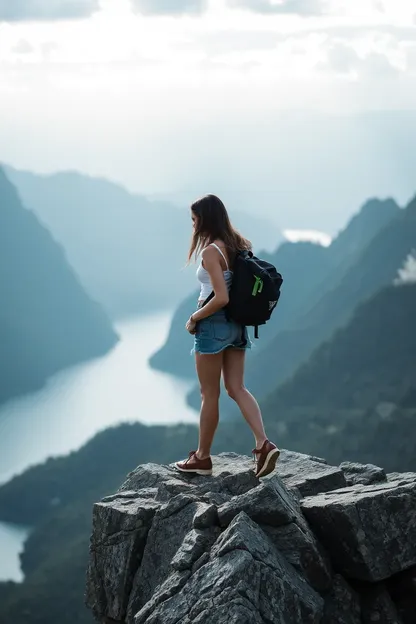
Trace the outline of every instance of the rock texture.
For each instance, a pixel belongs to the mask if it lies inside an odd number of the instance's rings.
[[[87,604],[98,622],[105,624],[368,624],[408,624],[416,622],[416,473],[386,475],[378,466],[345,463],[338,467],[328,465],[325,460],[283,450],[276,472],[261,482],[254,477],[252,460],[231,453],[215,456],[213,477],[199,477],[178,473],[172,466],[144,465],[131,472],[118,492],[95,504],[87,584]]]

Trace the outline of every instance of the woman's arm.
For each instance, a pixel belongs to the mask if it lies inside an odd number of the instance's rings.
[[[227,286],[224,278],[220,255],[216,249],[212,247],[207,247],[203,253],[203,264],[210,277],[214,293],[214,297],[203,307],[192,314],[191,318],[195,323],[211,315],[226,306],[229,300],[229,296]]]

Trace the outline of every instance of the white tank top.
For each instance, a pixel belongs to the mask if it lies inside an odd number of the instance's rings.
[[[202,261],[197,270],[197,278],[201,284],[201,288],[199,297],[199,301],[205,300],[211,293],[213,289],[210,277],[208,271],[203,267]],[[229,266],[226,258],[219,246],[212,242],[210,246],[215,247],[223,257],[227,267],[227,271],[223,271],[224,278],[229,291],[232,282],[233,272],[229,270]]]

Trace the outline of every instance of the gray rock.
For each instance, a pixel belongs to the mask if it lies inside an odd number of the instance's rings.
[[[117,620],[123,620],[125,615],[135,572],[139,566],[143,555],[149,530],[159,506],[155,501],[138,498],[126,500],[122,497],[114,499],[107,503],[99,503],[94,506],[93,523],[93,530],[91,542],[90,559],[87,576],[87,604],[98,618],[108,617]],[[131,504],[125,506],[126,501]]]
[[[273,544],[278,550],[294,568],[304,576],[311,586],[317,591],[324,591],[329,589],[332,583],[332,572],[329,558],[317,541],[314,535],[305,522],[300,525],[292,521],[292,523],[278,527],[271,527],[267,525],[260,525]]]
[[[381,585],[371,588],[362,599],[362,624],[403,624],[395,605],[382,583]]]
[[[210,492],[233,496],[245,493],[259,484],[259,480],[255,477],[253,463],[250,458],[233,453],[223,453],[213,458],[213,476],[201,476],[183,473],[179,472],[173,465],[165,466],[154,464],[147,464],[140,466],[128,475],[127,479],[120,488],[119,492],[132,491],[138,491],[144,488],[157,488],[160,496],[166,493],[169,498],[179,493],[184,493],[192,489],[200,494]]]
[[[133,621],[134,616],[152,597],[156,588],[164,583],[172,570],[171,563],[187,535],[193,529],[193,519],[197,509],[197,502],[181,494],[170,500],[155,516],[147,540],[140,567],[134,579],[127,611],[127,622]]]
[[[219,521],[218,517],[217,508],[214,504],[199,503],[193,521],[193,525],[195,529],[203,529],[208,528],[212,526],[218,525]]]
[[[205,493],[202,497],[203,501],[208,502],[206,503],[212,504],[218,507],[232,499],[232,495],[228,493],[227,494],[219,492],[212,492],[210,491]]]
[[[401,484],[415,482],[416,480],[416,473],[412,472],[408,472],[402,473],[392,472],[394,473],[387,473],[387,480],[390,482],[394,482],[397,484]]]
[[[144,465],[131,472],[118,492],[94,506],[93,523],[87,584],[87,602],[99,623],[144,624],[361,624],[380,623],[415,624],[416,599],[416,473],[384,473],[380,467],[345,463],[338,467],[330,466],[321,458],[283,451],[276,473],[261,482],[255,478],[252,460],[228,452],[213,458],[214,472],[212,478],[179,473],[173,466]]]
[[[192,507],[194,514],[198,511],[198,500],[195,494],[191,493],[192,494],[179,494],[173,497],[163,505],[159,508],[158,519],[166,519],[176,514],[186,507],[191,503],[195,503]]]
[[[231,604],[240,605],[240,613],[243,621],[248,621],[247,616],[255,615],[256,607],[243,595],[239,593],[238,588],[247,577],[247,571],[252,562],[251,556],[246,552],[236,552],[230,554],[224,559],[216,559],[199,569],[179,592],[167,600],[160,602],[157,607],[149,613],[146,607],[139,612],[135,619],[135,624],[189,624],[195,621],[219,624],[222,620],[215,619],[220,611],[225,608],[224,614],[227,618],[228,609]]]
[[[416,567],[413,567],[393,577],[387,583],[389,592],[397,608],[397,610],[404,624],[415,624],[416,618]]]
[[[163,481],[158,484],[156,499],[163,502],[167,502],[173,497],[179,494],[191,494],[194,490],[194,486],[190,483],[185,482],[179,479],[173,479],[173,478],[166,481]]]
[[[259,613],[249,600],[241,597],[242,598],[233,599],[226,605],[217,606],[213,609],[209,608],[201,613],[193,620],[186,618],[183,624],[217,624],[220,622],[226,622],[232,624],[265,624],[265,620],[261,617]]]
[[[360,484],[369,485],[373,483],[384,482],[388,479],[384,470],[384,469],[372,464],[365,464],[350,462],[343,462],[339,465],[346,479],[347,485],[351,485]]]
[[[324,494],[305,498],[302,503],[302,509],[313,530],[330,554],[335,567],[345,576],[361,580],[374,582],[383,580],[411,566],[416,564],[416,481],[402,484],[387,482],[369,486],[357,485]]]
[[[361,613],[360,596],[352,589],[341,575],[337,574],[334,577],[331,589],[325,600],[324,616],[321,624],[361,624]]]
[[[147,602],[145,606],[141,609],[140,614],[135,617],[134,622],[142,622],[146,621],[159,605],[167,601],[178,593],[184,586],[191,575],[190,569],[185,571],[172,573],[158,589],[158,590],[153,596],[151,600]]]
[[[121,492],[111,495],[105,497],[100,500],[104,503],[112,502],[118,500],[130,500],[139,498],[146,498],[147,496],[141,494],[146,491],[145,489],[139,493],[135,491],[129,491]],[[150,489],[150,492],[157,493],[157,489]],[[154,495],[149,497],[154,499]]]
[[[209,562],[210,558],[210,553],[208,552],[204,552],[202,556],[195,562],[192,568],[192,574],[194,573]]]
[[[192,529],[185,537],[181,545],[177,551],[171,563],[172,568],[178,571],[182,571],[191,569],[195,563],[199,560],[206,551],[210,549],[217,539],[220,533],[220,529],[212,527],[210,529],[200,530]]]
[[[194,622],[213,624],[224,622],[264,623],[271,622],[275,624],[302,623],[319,624],[322,615],[323,600],[296,572],[278,552],[271,548],[266,535],[242,512],[220,537],[212,549],[210,561],[191,576],[181,591],[169,599],[160,603],[150,614],[143,609],[136,617],[135,624],[190,624]]]
[[[228,502],[218,508],[218,516],[221,527],[226,527],[242,510],[251,518],[257,522],[274,526],[279,526],[293,522],[300,513],[300,508],[298,502],[282,485],[276,478],[273,482],[269,481],[260,485],[246,493],[239,496],[235,496]]]
[[[277,465],[277,474],[282,480],[286,487],[298,489],[302,496],[308,496],[341,488],[347,485],[343,471],[338,467],[329,465],[324,459],[311,456],[286,450],[282,450]]]
[[[180,481],[179,480],[180,473],[172,467],[149,463],[138,467],[128,475],[126,480],[119,489],[119,492],[132,491],[138,491],[144,488],[158,488],[159,484],[165,482],[169,482],[171,479]]]

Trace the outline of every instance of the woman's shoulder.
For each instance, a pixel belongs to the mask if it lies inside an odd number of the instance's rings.
[[[201,255],[206,256],[215,256],[219,255],[218,252],[218,247],[222,252],[225,248],[224,245],[225,244],[220,241],[215,241],[210,243],[202,250]]]
[[[215,252],[215,248],[220,248],[223,252],[226,248],[225,242],[220,239],[217,239],[213,241],[206,245],[202,251],[202,253],[208,252],[210,253]]]

